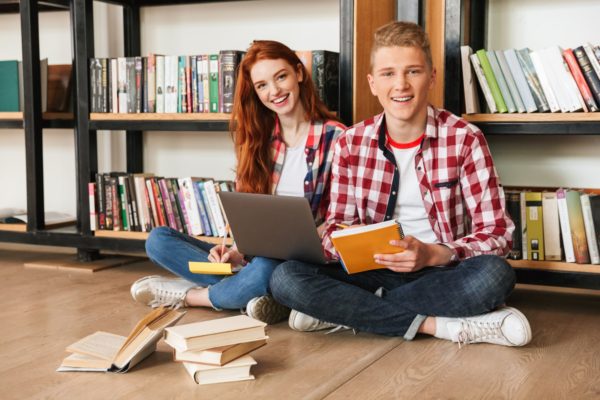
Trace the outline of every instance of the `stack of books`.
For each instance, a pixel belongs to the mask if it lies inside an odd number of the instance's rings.
[[[244,315],[180,325],[165,329],[165,342],[173,348],[175,362],[181,362],[188,373],[197,384],[206,384],[250,380],[255,379],[250,370],[257,362],[248,353],[266,344],[268,338],[265,334],[265,323],[253,319]]]

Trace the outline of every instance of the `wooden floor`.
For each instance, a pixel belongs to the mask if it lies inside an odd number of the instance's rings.
[[[258,363],[253,369],[256,381],[197,386],[180,365],[173,362],[167,347],[161,342],[157,352],[127,374],[91,373],[59,373],[54,371],[66,355],[64,348],[81,337],[101,329],[125,336],[147,309],[131,300],[129,286],[138,277],[161,272],[147,260],[90,274],[22,268],[23,263],[44,257],[36,252],[0,248],[1,331],[0,346],[0,398],[5,399],[168,399],[172,398],[233,399],[588,399],[600,399],[600,292],[548,291],[533,287],[517,288],[509,303],[521,309],[530,318],[534,339],[526,348],[509,348],[484,344],[472,345],[461,348],[450,342],[420,336],[412,342],[361,333],[355,336],[348,332],[330,334],[292,332],[284,322],[268,328],[269,344],[253,353]],[[211,319],[236,314],[194,309],[185,316],[183,322]]]

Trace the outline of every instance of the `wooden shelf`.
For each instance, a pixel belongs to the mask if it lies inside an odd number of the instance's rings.
[[[23,119],[23,113],[21,112],[0,112],[0,121],[4,121],[21,120]]]
[[[470,122],[476,123],[477,122],[502,122],[506,123],[517,122],[539,123],[544,122],[600,122],[600,112],[594,113],[515,113],[493,114],[463,114],[463,118]]]
[[[117,130],[137,130],[150,131],[155,130],[176,131],[228,131],[229,127],[230,114],[222,113],[129,113],[125,114],[109,113],[91,113],[89,123],[90,129]]]
[[[26,232],[26,225],[24,224],[0,224],[0,231],[20,232]]]
[[[146,240],[148,236],[148,232],[140,232],[118,231],[102,230],[98,230],[94,232],[95,237],[115,238],[133,240]],[[210,243],[217,244],[221,244],[223,241],[223,239],[218,237],[194,236],[197,239]],[[228,238],[224,241],[227,245],[231,245],[234,241],[230,238]]]
[[[227,113],[90,113],[90,121],[170,121],[174,122],[181,121],[196,121],[200,122],[207,121],[229,121],[231,115]]]
[[[600,274],[600,265],[588,264],[582,264],[570,263],[559,261],[542,261],[520,260],[508,260],[512,267],[516,269],[531,269],[547,271],[559,272],[582,273]]]

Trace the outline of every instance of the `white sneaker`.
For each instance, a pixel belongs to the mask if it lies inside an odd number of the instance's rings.
[[[272,296],[266,295],[251,299],[246,306],[246,312],[249,317],[269,324],[273,324],[283,320],[290,314],[290,309],[274,300]]]
[[[507,346],[523,346],[530,342],[532,336],[530,324],[524,314],[512,307],[503,307],[495,311],[489,313],[471,317],[463,318],[458,318],[453,322],[447,322],[448,331],[453,341],[460,343],[458,345],[483,342]]]
[[[345,326],[323,321],[300,312],[295,310],[291,310],[288,321],[290,328],[297,331],[306,332],[317,331],[327,329],[332,329],[328,333],[332,333],[341,330],[347,330],[351,328]]]
[[[154,275],[156,276],[147,276],[140,279],[133,283],[130,290],[132,296],[135,301],[148,305],[154,308],[161,306],[177,308],[185,306],[185,298],[188,291],[198,285],[181,278],[170,278]]]

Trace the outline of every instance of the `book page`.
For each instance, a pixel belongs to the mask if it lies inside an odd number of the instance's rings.
[[[89,335],[67,347],[65,351],[69,352],[93,356],[105,360],[112,360],[117,353],[119,349],[123,344],[125,342],[126,338],[122,336],[100,331],[93,334]]]

